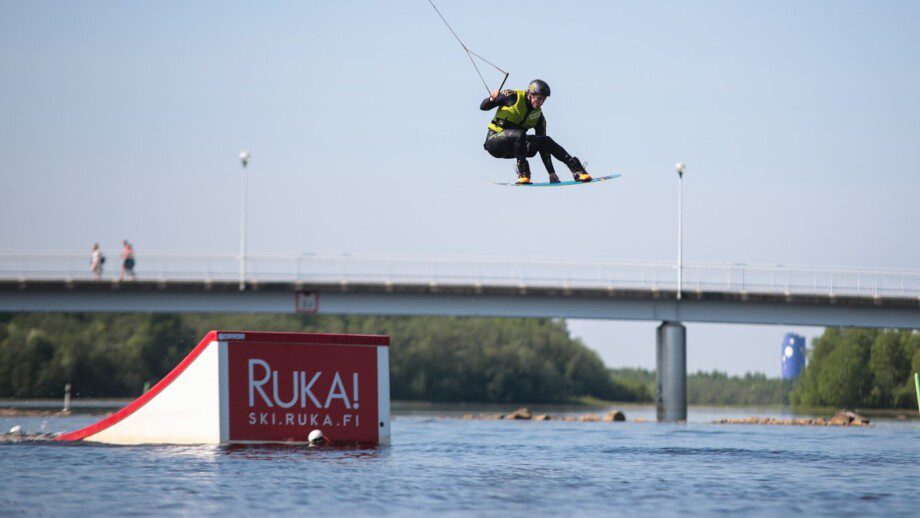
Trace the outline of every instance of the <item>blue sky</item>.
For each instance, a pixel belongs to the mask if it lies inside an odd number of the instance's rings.
[[[551,84],[554,94],[544,107],[551,135],[598,174],[622,172],[621,180],[591,187],[522,192],[490,186],[488,181],[513,179],[511,162],[492,159],[481,148],[489,115],[477,110],[485,91],[462,50],[425,0],[394,2],[0,2],[0,249],[83,250],[96,240],[112,251],[125,236],[145,251],[225,251],[237,249],[239,236],[239,150],[252,151],[248,249],[263,252],[380,252],[673,261],[676,236],[676,161],[689,163],[685,186],[685,260],[911,268],[920,254],[916,230],[920,123],[920,4],[909,2],[772,1],[764,2],[526,2],[505,19],[495,2],[441,0],[439,8],[472,49],[510,71],[509,85],[521,87],[537,76]],[[779,373],[779,343],[787,327],[690,325],[688,351],[690,368]],[[654,366],[654,323],[570,322],[571,328],[612,365]],[[546,178],[541,164],[534,161],[535,179]],[[502,76],[493,70],[487,78],[497,85]],[[811,337],[821,329],[798,329]]]

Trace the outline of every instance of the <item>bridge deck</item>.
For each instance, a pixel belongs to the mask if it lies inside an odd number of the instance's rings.
[[[675,290],[459,284],[370,282],[272,282],[250,283],[241,291],[238,281],[120,281],[53,280],[16,281],[0,281],[0,311],[139,312],[295,312],[295,293],[310,292],[317,294],[319,313],[413,315],[453,315],[681,321],[920,328],[920,298],[841,295],[684,290],[682,300],[677,302]]]

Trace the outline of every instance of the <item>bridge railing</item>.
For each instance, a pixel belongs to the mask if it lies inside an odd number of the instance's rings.
[[[428,256],[385,254],[254,254],[246,256],[246,281],[255,283],[270,282],[376,283],[442,285],[572,288],[673,290],[677,288],[676,265],[665,261],[615,261],[456,256]],[[690,263],[683,267],[683,291],[688,292],[719,291],[723,292],[920,298],[920,270],[907,270],[709,263]],[[240,257],[232,253],[164,253],[139,251],[135,253],[137,279],[160,281],[239,281]],[[47,251],[11,252],[0,252],[0,280],[93,280],[89,253]],[[118,280],[122,271],[119,254],[107,254],[102,280]]]

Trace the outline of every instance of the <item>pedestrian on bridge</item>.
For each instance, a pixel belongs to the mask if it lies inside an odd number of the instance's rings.
[[[124,280],[126,276],[131,280],[135,280],[136,276],[134,271],[135,263],[134,249],[126,238],[123,242],[123,248],[122,255],[123,263],[120,278],[120,280]]]
[[[91,270],[95,280],[101,280],[103,272],[103,265],[105,261],[105,258],[100,248],[98,243],[94,243],[92,252],[91,265]]]

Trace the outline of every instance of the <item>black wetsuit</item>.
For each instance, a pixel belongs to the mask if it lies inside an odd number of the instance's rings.
[[[527,135],[525,129],[515,127],[506,121],[503,131],[499,132],[489,129],[484,147],[494,158],[516,158],[519,175],[525,173],[530,176],[529,165],[526,159],[534,156],[539,153],[547,171],[551,175],[555,174],[551,156],[566,164],[573,173],[584,172],[584,168],[577,158],[571,156],[557,143],[550,137],[546,135],[546,121],[542,113],[535,127],[535,135]],[[488,111],[501,106],[513,106],[517,101],[517,94],[511,90],[506,90],[493,100],[487,98],[483,100],[480,106],[481,110]],[[528,114],[533,109],[529,99],[525,99]]]

